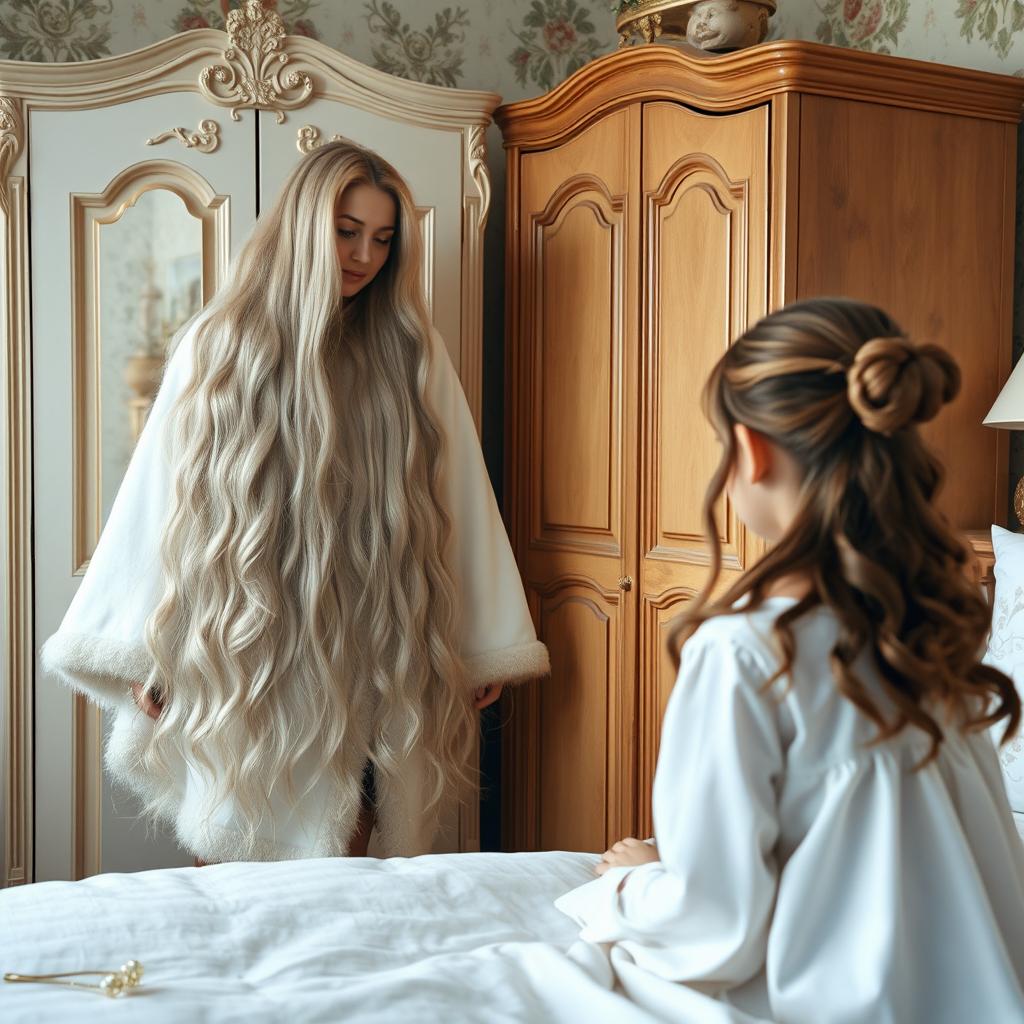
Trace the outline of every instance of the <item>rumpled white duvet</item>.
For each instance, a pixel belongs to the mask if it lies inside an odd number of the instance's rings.
[[[468,854],[385,860],[339,859],[234,864],[98,876],[79,882],[46,882],[0,892],[0,971],[31,973],[80,970],[113,970],[132,957],[143,964],[146,974],[137,993],[115,1001],[94,993],[33,984],[0,984],[0,1022],[145,1022],[149,1024],[340,1024],[344,1022],[568,1022],[634,1024],[655,1020],[614,989],[611,972],[600,948],[577,943],[578,925],[553,907],[556,897],[593,878],[594,855],[556,852],[528,854]],[[720,1019],[721,1008],[708,1003],[709,1020]]]

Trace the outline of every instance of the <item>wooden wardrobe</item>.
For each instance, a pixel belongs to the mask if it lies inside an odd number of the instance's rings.
[[[662,715],[674,678],[665,640],[669,623],[702,586],[708,566],[701,512],[704,490],[720,454],[700,409],[702,382],[731,339],[767,311],[799,298],[841,294],[880,304],[917,340],[937,341],[955,353],[963,372],[963,393],[925,433],[949,468],[941,505],[957,526],[975,530],[1006,519],[1008,436],[980,424],[1010,370],[1014,251],[1016,138],[1024,92],[1021,80],[801,42],[780,42],[704,61],[667,46],[639,46],[593,61],[548,95],[498,109],[508,155],[506,438],[506,515],[538,628],[551,653],[551,680],[509,693],[503,749],[504,844],[509,849],[602,850],[618,837],[651,834],[650,796]],[[723,503],[719,520],[727,573],[744,571],[763,549]]]

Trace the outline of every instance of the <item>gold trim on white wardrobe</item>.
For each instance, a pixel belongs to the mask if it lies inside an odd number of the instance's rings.
[[[99,227],[116,222],[146,192],[160,188],[176,194],[202,226],[203,267],[202,278],[203,303],[210,299],[228,265],[228,197],[217,194],[204,177],[193,169],[172,161],[156,160],[133,165],[116,176],[101,194],[74,194],[70,195],[71,263],[73,452],[72,575],[83,576],[102,528],[101,499],[100,386]]]
[[[334,142],[339,141],[352,142],[347,137],[338,133],[333,134],[329,140],[321,140],[321,131],[316,125],[308,124],[303,126],[298,130],[296,144],[297,150],[304,155],[314,151],[326,142]]]
[[[102,860],[102,809],[103,775],[102,741],[103,737],[103,713],[101,708],[91,702],[82,693],[75,693],[73,697],[72,728],[72,766],[73,778],[72,801],[72,880],[78,880],[100,873]]]
[[[0,678],[5,687],[2,747],[5,755],[3,797],[3,857],[0,887],[24,884],[33,881],[32,851],[34,828],[32,809],[33,775],[32,681],[34,674],[31,539],[32,508],[31,481],[32,463],[30,417],[32,380],[28,350],[27,253],[28,200],[24,177],[6,177],[6,168],[0,168],[6,204],[0,211],[1,234],[0,267],[6,302],[0,302],[4,314],[6,342],[0,355],[0,378],[4,383],[6,408],[4,470],[0,483],[4,493],[0,519],[3,523],[4,609],[0,631],[3,641],[3,668]],[[15,139],[14,152],[20,148],[20,139]]]
[[[465,129],[463,142],[466,173],[463,203],[462,329],[460,356],[460,376],[478,434],[481,430],[482,402],[483,298],[483,252],[484,234],[491,203],[491,185],[486,160],[486,125],[474,125]]]
[[[415,211],[421,241],[422,273],[422,285],[428,313],[432,320],[434,303],[433,294],[436,252],[435,241],[435,230],[436,211],[435,207],[422,207],[416,206]]]
[[[0,96],[0,212],[9,212],[8,186],[7,175],[20,153],[24,139],[24,124],[21,108],[22,104],[18,99]]]
[[[172,128],[146,140],[146,145],[151,146],[156,145],[173,138],[177,138],[186,149],[195,149],[199,152],[212,153],[219,147],[220,125],[213,119],[203,119],[200,123],[198,129],[193,132],[183,127]]]

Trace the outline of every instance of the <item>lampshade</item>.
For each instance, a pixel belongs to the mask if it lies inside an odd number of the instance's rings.
[[[983,421],[984,425],[1009,429],[1024,429],[1024,357],[1017,363],[989,412]]]

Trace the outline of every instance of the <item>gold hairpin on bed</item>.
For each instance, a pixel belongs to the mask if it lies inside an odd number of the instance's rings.
[[[83,971],[33,975],[10,972],[4,974],[4,982],[52,984],[96,992],[112,998],[119,998],[140,985],[144,972],[143,965],[134,959],[128,961],[117,971]],[[85,976],[101,976],[99,983],[85,983],[77,981],[65,980]]]

